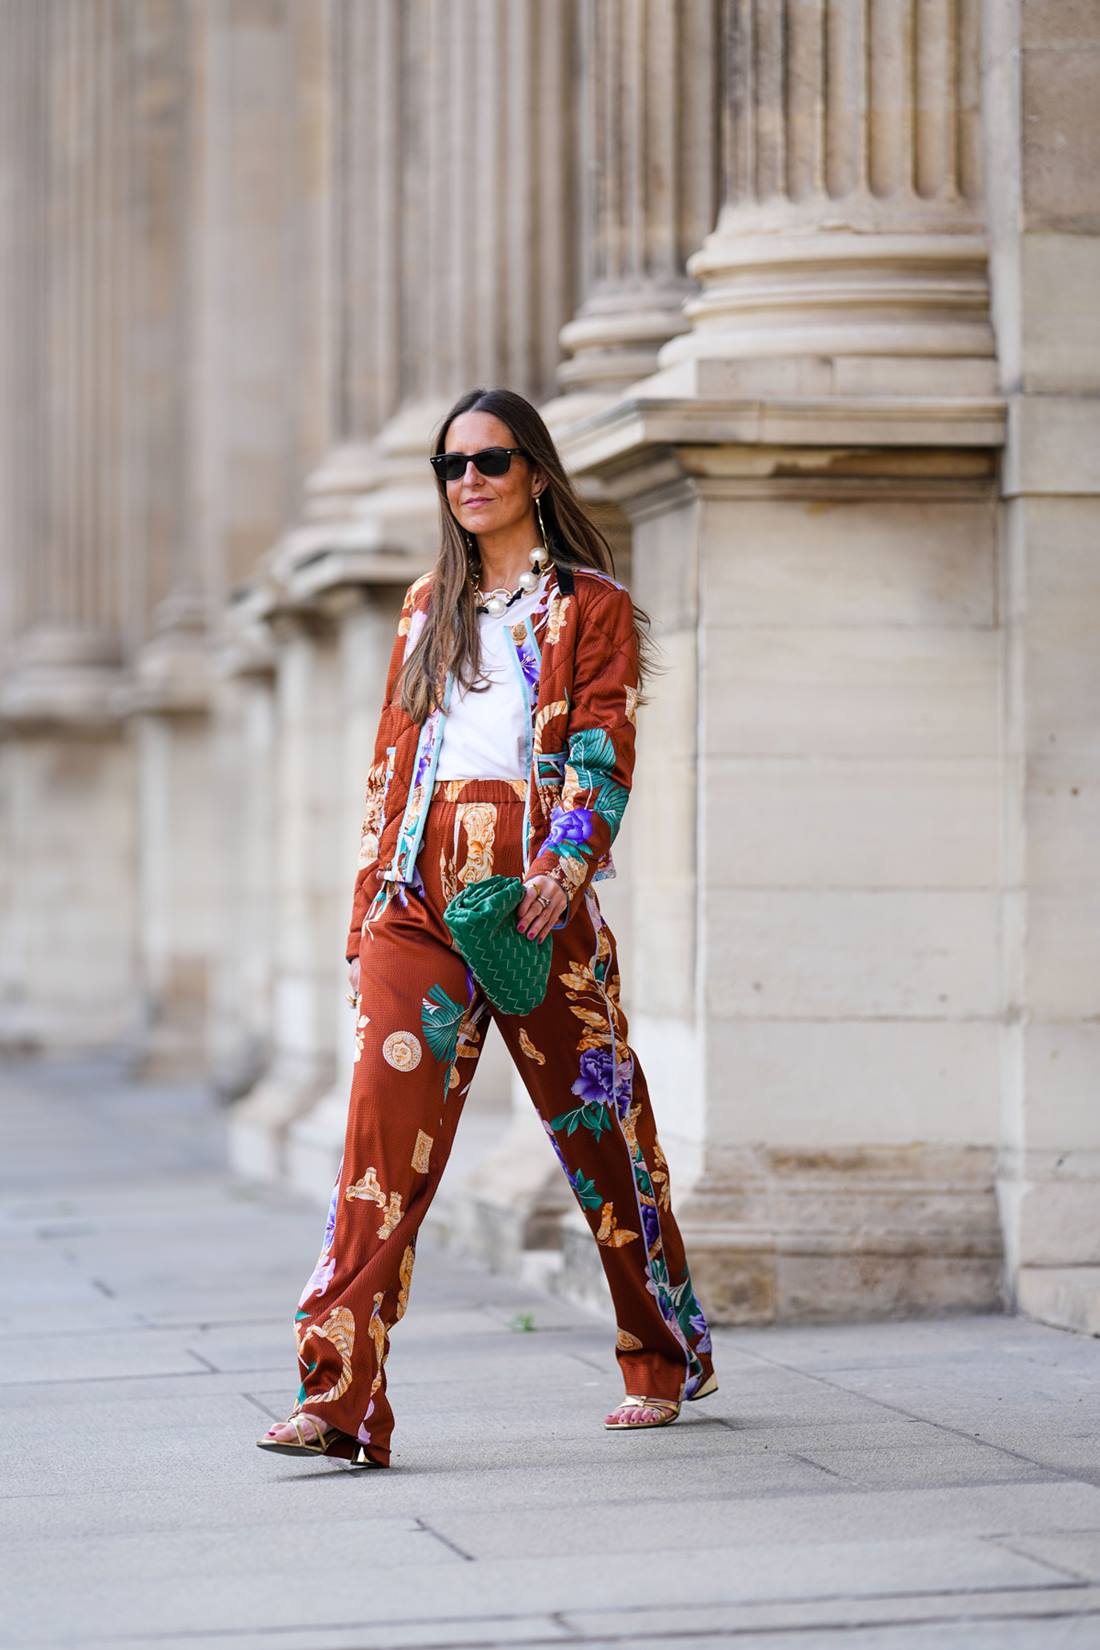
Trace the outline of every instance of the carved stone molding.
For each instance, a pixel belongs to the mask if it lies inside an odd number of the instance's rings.
[[[718,203],[717,80],[717,8],[713,0],[584,0],[578,25],[582,64],[580,124],[581,308],[560,332],[566,358],[557,371],[562,394],[548,414],[556,424],[608,399],[629,383],[655,369],[660,346],[685,327],[684,303],[698,288],[685,266],[689,255],[713,225]]]
[[[778,358],[795,358],[831,392],[981,395],[996,390],[983,215],[979,96],[980,0],[723,0],[723,202],[717,225],[686,266],[703,288],[684,305],[687,329],[661,350],[662,385],[715,394],[715,388],[802,393],[808,386],[788,369],[769,365]],[[691,371],[688,363],[724,362],[716,377]]]

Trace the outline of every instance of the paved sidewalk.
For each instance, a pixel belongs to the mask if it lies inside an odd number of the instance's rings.
[[[608,1327],[556,1300],[459,1264],[422,1237],[407,1315],[395,1332],[388,1370],[398,1420],[391,1471],[370,1474],[263,1454],[252,1442],[296,1392],[292,1322],[297,1293],[320,1245],[324,1210],[232,1182],[222,1168],[223,1115],[195,1091],[126,1087],[103,1069],[8,1066],[0,1076],[7,1151],[2,1163],[6,1413],[2,1503],[6,1602],[0,1621],[4,1648],[138,1646],[158,1650],[348,1650],[547,1645],[714,1650],[1095,1650],[1100,1644],[1100,1342],[995,1317],[912,1324],[726,1332],[716,1336],[720,1391],[670,1428],[634,1436],[604,1432],[599,1421],[620,1391]]]

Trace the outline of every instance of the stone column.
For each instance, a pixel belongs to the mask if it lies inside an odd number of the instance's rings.
[[[4,301],[0,309],[0,446],[6,454],[2,520],[4,635],[0,704],[5,740],[6,845],[10,864],[5,917],[4,1038],[45,1048],[112,1044],[129,1029],[134,953],[134,774],[120,714],[132,537],[118,473],[123,411],[119,396],[126,315],[125,204],[129,150],[129,95],[120,16],[105,0],[16,2],[4,16],[2,146],[5,186],[0,204]]]
[[[438,497],[427,459],[433,425],[458,390],[477,382],[512,384],[538,396],[551,382],[558,329],[571,306],[568,217],[572,191],[559,163],[566,124],[572,3],[464,8],[433,0],[408,8],[390,0],[339,0],[333,5],[330,271],[331,375],[327,453],[310,478],[305,506],[270,558],[268,570],[291,607],[324,611],[338,631],[338,711],[349,738],[334,813],[349,832],[340,860],[350,901],[365,775],[392,637],[393,601],[405,585],[433,562],[438,548]],[[341,1020],[317,1022],[329,1058],[337,1060],[336,1082],[317,1107],[312,1093],[265,1115],[265,1125],[288,1131],[285,1155],[296,1183],[328,1193],[346,1111],[349,1045]],[[486,1056],[476,1089],[487,1101],[501,1098],[506,1056]],[[343,1008],[344,968],[339,947],[330,960],[333,1001]],[[473,1117],[466,1117],[462,1149],[472,1140]],[[250,1128],[251,1098],[237,1115]]]
[[[579,281],[582,305],[559,334],[566,358],[558,368],[559,396],[542,410],[555,429],[606,403],[630,383],[654,371],[660,347],[685,328],[684,304],[697,290],[697,282],[686,270],[687,258],[713,226],[718,205],[718,10],[715,0],[581,0],[578,33],[581,70],[578,132],[580,196]]]
[[[140,70],[144,121],[135,204],[142,227],[133,303],[136,348],[153,369],[138,443],[145,461],[146,637],[138,655],[133,708],[137,717],[143,796],[143,946],[148,1026],[141,1053],[142,1071],[207,1060],[202,1030],[209,1013],[224,1026],[226,1005],[211,1006],[211,956],[219,915],[238,886],[225,851],[241,818],[227,818],[215,774],[219,750],[232,730],[212,722],[214,619],[220,605],[277,535],[320,448],[319,215],[323,207],[325,8],[265,0],[217,0],[197,9],[141,0],[134,13],[134,47]]]
[[[980,0],[723,0],[722,207],[715,228],[687,264],[703,289],[684,306],[689,327],[662,349],[660,386],[650,379],[647,393],[912,396],[979,397],[996,391],[983,214],[979,77]]]
[[[427,456],[433,425],[459,390],[481,383],[505,383],[538,397],[551,385],[558,357],[557,334],[574,301],[569,105],[574,0],[533,0],[522,8],[487,4],[464,8],[433,0],[411,9],[391,0],[336,0],[334,11],[333,203],[331,312],[334,318],[329,451],[311,480],[305,521],[288,546],[291,560],[324,549],[347,570],[378,578],[378,565],[361,559],[374,551],[396,556],[394,579],[431,564],[437,549],[437,502]]]
[[[275,653],[274,787],[271,797],[275,822],[273,881],[268,891],[273,923],[256,940],[272,942],[272,1047],[270,1068],[235,1109],[230,1134],[230,1157],[240,1173],[265,1179],[280,1178],[284,1171],[287,1125],[321,1097],[331,1084],[336,1064],[332,1032],[341,986],[333,959],[341,957],[347,917],[345,898],[347,851],[340,832],[341,746],[338,633],[332,620],[312,607],[293,610],[286,601],[276,597],[267,616]]]
[[[215,854],[218,871],[218,913],[212,943],[208,1030],[209,1069],[214,1088],[225,1100],[236,1100],[255,1086],[269,1065],[274,1038],[273,992],[276,952],[276,744],[275,648],[269,627],[257,614],[257,591],[243,589],[227,610],[217,651],[212,711],[214,780],[221,837]]]
[[[316,776],[308,829],[299,824],[300,797],[275,810],[274,843],[281,897],[269,930],[271,1003],[310,1000],[290,1030],[276,1013],[270,1023],[271,1065],[233,1112],[230,1129],[234,1159],[250,1175],[282,1176],[327,1197],[342,1137],[350,1061],[342,932],[330,932],[316,907],[317,928],[308,937],[291,913],[307,909],[316,890],[318,833],[328,831],[329,902],[346,924],[361,822],[362,788],[374,741],[361,726],[369,707],[377,715],[396,619],[392,603],[421,566],[401,553],[362,542],[351,517],[355,502],[368,484],[376,433],[397,404],[403,347],[401,331],[402,155],[412,146],[414,78],[405,57],[410,14],[394,0],[330,0],[324,45],[323,198],[317,228],[324,331],[320,356],[318,447],[300,498],[289,502],[244,601],[251,612],[265,615],[281,713],[274,719],[274,760],[278,770],[292,777],[301,758],[293,752],[295,685],[308,680],[314,711],[331,731],[333,755],[323,776]],[[310,955],[309,987],[303,988],[303,946]],[[367,595],[377,580],[377,601]]]
[[[1000,1300],[1001,1244],[994,1184],[999,1123],[997,602],[995,489],[1003,420],[994,378],[977,120],[978,40],[974,5],[727,0],[722,9],[723,205],[716,228],[687,266],[703,287],[684,307],[689,326],[661,348],[658,370],[562,439],[568,461],[631,517],[635,595],[657,619],[669,667],[640,716],[636,790],[635,1039],[650,1076],[677,1204],[702,1299],[718,1322],[989,1307]]]
[[[201,232],[201,193],[193,184],[203,133],[200,13],[154,0],[131,0],[126,9],[126,42],[133,147],[127,203],[127,352],[123,377],[127,414],[125,447],[118,462],[128,501],[137,578],[133,586],[134,672],[126,704],[131,717],[138,775],[140,1019],[129,1053],[135,1076],[206,1070],[207,968],[216,899],[212,878],[217,862],[213,807],[216,794],[209,742],[208,602],[189,492],[195,429],[188,371],[196,337],[191,275]]]
[[[560,332],[563,359],[557,371],[558,394],[540,408],[555,435],[566,438],[571,424],[616,402],[628,385],[655,370],[661,346],[685,328],[684,304],[699,289],[686,260],[713,226],[719,202],[719,12],[715,0],[583,0],[579,9],[580,101],[577,137],[580,307]],[[529,1101],[518,1096],[516,1126],[537,1196],[524,1192],[520,1205],[528,1247],[551,1240],[563,1250],[562,1267],[548,1272],[590,1302],[610,1304],[601,1270],[589,1266],[590,1231],[570,1196],[563,1202],[559,1185],[547,1182],[540,1161],[541,1140],[527,1139]],[[631,941],[633,891],[627,863],[637,829],[636,819],[618,842],[616,883],[601,886],[601,898],[617,938],[624,969],[624,1006],[630,1014],[636,953]],[[630,523],[594,477],[577,468],[573,477],[591,513],[616,546],[618,575],[629,578]],[[523,1185],[516,1163],[504,1156],[495,1175],[501,1191]],[[498,1221],[490,1223],[486,1251],[490,1255],[506,1246]]]
[[[324,990],[317,1026],[318,1037],[334,1052],[335,1076],[316,1101],[289,1125],[286,1147],[286,1173],[291,1185],[321,1200],[328,1200],[343,1145],[354,1058],[355,1015],[345,999],[348,990],[343,954],[362,824],[363,779],[371,763],[381,690],[378,677],[380,661],[388,661],[399,616],[402,592],[390,584],[358,589],[347,585],[320,597],[331,617],[335,650],[334,685],[339,709],[330,786],[332,825],[338,846],[333,859],[333,893],[343,931],[330,941],[323,969]]]
[[[1009,414],[999,541],[1003,641],[1002,744],[1006,759],[1002,795],[1002,1050],[1003,1138],[999,1185],[1004,1220],[1009,1296],[1022,1310],[1059,1326],[1100,1334],[1100,1106],[1100,914],[1095,849],[1100,821],[1100,654],[1100,572],[1096,551],[1100,527],[1100,222],[1095,181],[1100,160],[1100,15],[1064,1],[1039,7],[987,6],[985,67],[995,314]]]

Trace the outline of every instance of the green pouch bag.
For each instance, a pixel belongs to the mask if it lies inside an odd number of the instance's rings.
[[[505,1014],[526,1015],[543,1001],[547,988],[553,940],[551,933],[536,943],[517,931],[514,915],[525,894],[525,885],[518,876],[493,875],[466,885],[445,907],[442,915],[457,948],[492,1003]]]

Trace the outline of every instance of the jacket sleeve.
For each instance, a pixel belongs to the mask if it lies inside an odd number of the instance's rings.
[[[400,621],[391,654],[384,697],[376,737],[372,764],[367,775],[364,803],[365,808],[345,956],[349,963],[358,957],[364,917],[376,887],[379,845],[384,823],[386,795],[392,774],[393,750],[389,743],[390,724],[389,707],[393,698],[397,677],[404,661],[413,605],[412,586],[405,594]]]
[[[635,713],[638,679],[638,654],[632,601],[627,590],[615,588],[580,624],[575,647],[573,687],[565,737],[566,759],[561,799],[550,815],[550,831],[527,870],[526,878],[545,873],[555,878],[569,895],[569,907],[558,927],[568,922],[581,903],[594,873],[615,840],[627,805],[635,758]]]

